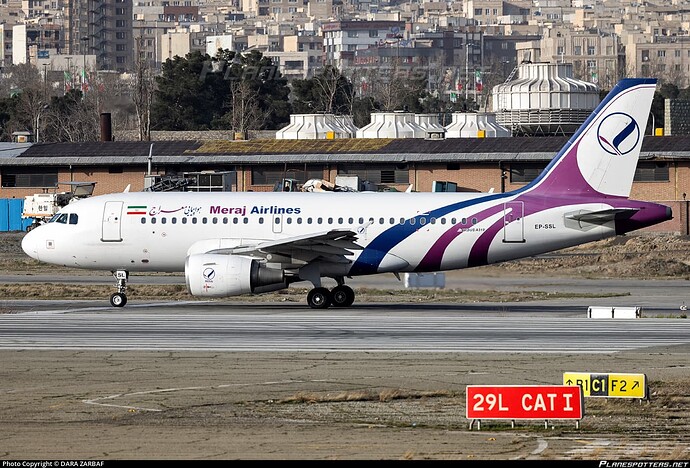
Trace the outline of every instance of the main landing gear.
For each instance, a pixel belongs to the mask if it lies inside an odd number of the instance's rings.
[[[355,297],[354,291],[349,287],[344,284],[340,284],[330,291],[324,287],[316,287],[309,291],[307,298],[307,302],[310,307],[316,309],[325,309],[332,305],[335,307],[348,307],[353,304]]]
[[[126,290],[127,288],[126,283],[129,275],[128,271],[124,270],[118,270],[112,273],[117,281],[117,285],[118,293],[113,293],[110,297],[110,302],[113,307],[124,307],[127,302]]]

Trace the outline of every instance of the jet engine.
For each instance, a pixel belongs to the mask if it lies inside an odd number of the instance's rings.
[[[185,275],[187,287],[191,294],[195,296],[218,297],[234,296],[249,293],[256,293],[272,291],[286,288],[288,286],[282,269],[267,268],[257,259],[245,256],[214,254],[195,254],[187,257],[185,265]]]

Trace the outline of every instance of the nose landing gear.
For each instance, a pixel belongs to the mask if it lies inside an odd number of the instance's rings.
[[[118,270],[112,273],[117,281],[117,285],[118,293],[113,293],[110,297],[110,302],[113,307],[124,307],[127,302],[126,290],[127,288],[126,283],[129,275],[128,271],[124,270]]]

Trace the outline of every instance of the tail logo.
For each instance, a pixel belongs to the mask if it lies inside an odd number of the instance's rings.
[[[601,147],[608,153],[614,155],[622,156],[630,152],[636,147],[640,140],[640,129],[634,118],[625,113],[617,112],[606,116],[599,125],[597,132],[598,140]]]

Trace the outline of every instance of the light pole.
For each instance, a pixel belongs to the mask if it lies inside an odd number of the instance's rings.
[[[82,51],[83,57],[82,83],[82,93],[86,93],[86,51],[88,44],[89,39],[88,36],[85,36],[80,39],[83,43]]]
[[[43,75],[44,81],[44,99],[48,100],[47,99],[47,71],[48,63],[43,63],[43,69],[44,77]]]
[[[474,45],[468,41],[466,44],[466,52],[465,75],[465,103],[466,105],[469,98],[469,47]]]

